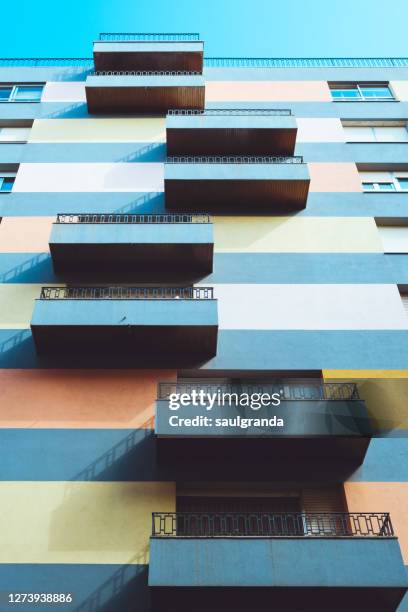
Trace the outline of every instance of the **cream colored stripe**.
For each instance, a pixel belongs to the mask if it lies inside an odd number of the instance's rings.
[[[228,217],[216,216],[214,220],[215,236],[215,252],[255,252],[312,253],[358,253],[383,252],[377,228],[373,218],[364,217]]]
[[[62,142],[78,143],[83,142],[133,142],[160,143],[166,140],[164,118],[100,118],[96,119],[36,119],[30,133],[29,142],[57,143]]]
[[[0,530],[2,534],[2,544],[0,548],[0,563],[41,563],[144,564],[148,562],[148,545],[151,532],[151,512],[156,511],[175,511],[175,483],[149,482],[27,482],[0,482],[0,502],[2,510],[0,517]]]

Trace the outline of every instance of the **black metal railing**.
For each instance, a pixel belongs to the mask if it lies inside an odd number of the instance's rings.
[[[42,287],[40,295],[40,300],[74,299],[83,300],[161,300],[166,299],[170,300],[174,299],[189,300],[204,300],[213,299],[213,287],[183,287],[179,288],[173,287]]]
[[[165,162],[169,164],[303,164],[303,156],[170,156],[165,158]]]
[[[191,395],[192,391],[203,391],[207,394],[248,394],[248,395],[265,393],[269,395],[279,394],[282,401],[356,401],[360,400],[358,389],[355,383],[344,382],[332,383],[325,383],[319,380],[311,380],[293,381],[289,380],[250,382],[244,380],[231,383],[222,383],[193,380],[189,382],[162,382],[158,384],[158,400],[167,400],[173,392],[180,394],[185,393]]]
[[[201,77],[202,73],[198,71],[158,71],[136,70],[125,70],[121,71],[109,70],[97,70],[90,73],[90,76],[197,76],[197,75]]]
[[[172,41],[199,41],[200,37],[199,33],[123,33],[105,32],[99,34],[99,41]]]
[[[113,213],[66,213],[62,214],[58,214],[56,221],[59,224],[177,224],[212,223],[211,215],[198,213],[162,214],[127,214],[123,213],[119,214]]]
[[[256,512],[243,513],[239,512],[210,513],[188,512],[175,513],[171,512],[154,512],[152,516],[152,537],[189,537],[196,538],[229,537],[262,537],[266,538],[285,537],[393,537],[394,533],[389,513],[303,512],[290,513]]]
[[[213,116],[234,115],[245,116],[249,115],[272,116],[291,116],[293,112],[289,109],[280,109],[244,108],[213,108],[209,109],[205,109],[201,110],[197,109],[172,109],[168,110],[168,115],[195,116]]]

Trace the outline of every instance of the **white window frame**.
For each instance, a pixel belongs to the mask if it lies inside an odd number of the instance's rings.
[[[356,89],[358,91],[359,97],[351,98],[337,98],[332,96],[332,101],[337,102],[358,102],[381,101],[389,101],[387,102],[397,101],[394,93],[389,83],[369,83],[364,85],[363,83],[345,83],[343,87],[333,87],[329,87],[331,93],[337,90],[352,90]],[[362,92],[362,88],[371,88],[382,87],[387,87],[392,97],[384,97],[380,96],[372,97],[365,97]]]
[[[11,92],[8,99],[4,99],[0,100],[0,102],[7,103],[11,102],[18,103],[37,103],[41,101],[41,97],[35,100],[21,100],[17,99],[18,90],[30,87],[36,87],[44,89],[44,84],[40,83],[26,83],[22,84],[0,84],[0,89],[11,88]]]
[[[363,180],[362,183],[363,193],[397,193],[399,192],[406,193],[408,192],[408,188],[402,188],[399,182],[398,177],[391,177],[387,180],[381,180],[377,181]],[[395,189],[387,190],[381,190],[379,186],[382,184],[393,184]],[[375,188],[371,190],[363,188],[365,183],[372,184]],[[405,178],[404,176],[399,178]]]

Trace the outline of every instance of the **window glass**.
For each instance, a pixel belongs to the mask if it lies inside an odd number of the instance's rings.
[[[373,191],[375,188],[373,183],[364,182],[362,185],[363,185],[363,189],[366,191]]]
[[[4,127],[0,129],[0,142],[26,142],[28,138],[30,132],[30,128],[26,127]]]
[[[345,88],[347,89],[332,89],[331,92],[333,98],[336,99],[351,99],[360,98],[360,94],[357,88],[349,89]]]
[[[0,101],[8,101],[9,98],[12,91],[12,88],[10,87],[0,87]]]
[[[0,191],[3,192],[10,192],[14,183],[14,177],[0,177]]]
[[[375,135],[375,140],[379,142],[408,142],[408,132],[406,128],[402,126],[400,127],[385,127],[375,127],[373,128]]]
[[[394,183],[390,182],[386,182],[388,183],[378,183],[379,190],[384,191],[395,191],[396,188],[395,187]]]
[[[403,189],[407,189],[408,191],[408,177],[406,178],[399,178],[397,179],[402,190]]]
[[[374,142],[375,138],[373,128],[364,126],[346,126],[342,129],[344,129],[346,140],[349,142]]]
[[[14,100],[23,101],[39,101],[41,97],[43,88],[42,86],[17,86],[13,98]]]
[[[379,98],[393,98],[392,94],[387,86],[362,86],[360,88],[363,96],[366,98],[374,97]]]

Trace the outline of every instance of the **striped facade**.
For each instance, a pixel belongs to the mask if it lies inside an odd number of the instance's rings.
[[[206,606],[214,606],[202,584],[218,587],[225,610],[234,589],[264,589],[267,602],[272,578],[263,569],[262,558],[298,565],[299,584],[285,587],[287,575],[282,574],[280,588],[287,588],[277,609],[328,609],[346,586],[360,586],[354,579],[362,570],[368,595],[353,609],[375,609],[375,588],[395,589],[395,598],[385,602],[381,610],[408,610],[408,478],[408,315],[408,189],[368,191],[362,184],[402,183],[408,175],[408,145],[401,135],[398,140],[372,142],[346,131],[354,126],[399,127],[408,123],[408,60],[308,64],[207,60],[203,64],[206,109],[290,109],[297,126],[295,156],[302,156],[310,178],[306,206],[295,211],[211,210],[214,246],[212,271],[183,280],[155,271],[151,278],[100,269],[93,279],[55,271],[49,242],[58,214],[167,215],[166,113],[89,112],[85,85],[94,67],[92,61],[0,61],[0,88],[9,84],[44,84],[39,101],[0,102],[0,177],[16,176],[11,192],[0,192],[0,497],[1,503],[0,592],[73,592],[74,602],[64,608],[85,612],[163,609],[163,601],[150,597],[149,568],[153,553],[158,559],[154,580],[163,580],[170,608],[184,610],[170,585],[198,586]],[[264,457],[234,470],[234,462],[197,464],[187,455],[177,464],[158,460],[155,415],[159,383],[181,380],[237,380],[310,379],[328,383],[355,383],[368,411],[373,435],[362,463],[347,474],[300,470],[295,457],[290,475],[283,468],[292,458],[281,459],[273,468]],[[178,359],[155,362],[151,346],[141,341],[131,355],[112,355],[109,344],[90,359],[79,333],[75,351],[66,351],[63,342],[51,356],[38,353],[32,333],[33,309],[43,287],[82,285],[183,286],[212,287],[217,301],[217,353],[191,363]],[[348,541],[339,538],[331,549],[326,538],[310,538],[309,550],[296,550],[296,538],[270,540],[181,539],[180,548],[170,546],[178,539],[151,539],[152,512],[173,513],[203,498],[241,499],[250,498],[299,498],[302,512],[390,513],[396,537],[376,547],[378,538],[354,538],[344,556],[347,572],[337,568]],[[330,83],[388,83],[392,99],[343,102],[333,98]],[[330,588],[322,608],[299,608],[291,598],[293,589]],[[310,559],[332,569],[341,582],[313,583],[314,568],[307,569]],[[25,128],[22,142],[2,141],[1,128]],[[162,321],[174,317],[167,301],[157,316]],[[82,326],[100,315],[87,309]],[[216,573],[200,569],[201,554]],[[232,567],[231,558],[238,558],[241,570]],[[195,313],[182,312],[183,323]],[[400,567],[390,562],[401,554]],[[176,583],[185,571],[187,583]],[[257,571],[245,573],[246,563]]]

